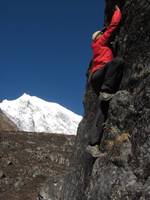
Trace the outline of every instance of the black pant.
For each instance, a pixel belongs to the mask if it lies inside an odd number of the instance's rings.
[[[97,96],[99,96],[99,94],[102,90],[102,92],[115,93],[119,88],[119,87],[122,77],[124,63],[123,59],[119,58],[115,58],[114,60],[104,66],[102,69],[98,70],[92,75],[91,80],[91,84],[93,89]],[[90,144],[93,145],[99,144],[102,138],[103,134],[103,125],[107,118],[107,115],[109,106],[109,102],[104,101],[100,101],[99,104],[99,108],[97,111],[95,119],[93,124],[92,131],[93,129],[90,140]]]

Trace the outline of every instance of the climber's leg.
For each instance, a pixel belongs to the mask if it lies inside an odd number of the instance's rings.
[[[106,122],[108,110],[109,105],[109,101],[101,101],[100,99],[99,104],[99,109],[97,109],[96,117],[95,118],[92,129],[93,130],[91,135],[90,136],[90,140],[89,144],[87,148],[87,152],[89,152],[93,157],[97,157],[100,153],[101,154],[99,146],[102,138],[103,136],[103,127],[105,120]],[[102,86],[106,86],[104,85],[106,74],[107,72],[109,76],[109,65],[111,68],[112,63],[110,63],[103,67],[103,69],[98,70],[92,75],[91,80],[91,84],[97,96],[99,96],[99,94],[101,90]],[[104,91],[107,92],[108,92],[108,90]],[[112,72],[110,75],[113,74]]]
[[[104,92],[109,93],[111,94],[116,92],[119,88],[120,83],[122,78],[124,63],[124,60],[121,58],[116,57],[115,59],[106,65],[106,72],[104,81],[101,87],[101,91]]]
[[[92,146],[99,145],[103,134],[103,123],[105,122],[108,110],[109,103],[107,102],[99,101],[99,109],[97,109],[97,111],[92,128],[92,134],[90,136],[90,140],[89,144]],[[103,68],[98,70],[92,75],[91,80],[91,84],[93,89],[97,96],[99,96],[100,90],[101,92],[101,87],[103,83],[107,68],[104,66]]]
[[[97,113],[93,124],[94,129],[93,127],[93,132],[90,136],[90,145],[94,146],[95,145],[99,145],[101,141],[103,134],[103,125],[107,118],[109,103],[110,102],[106,102],[102,101],[100,102],[100,106],[98,110],[97,109]]]
[[[106,71],[105,66],[104,68],[100,69],[95,72],[94,71],[94,75],[93,73],[91,79],[91,84],[93,89],[97,96],[98,96],[101,89],[101,87],[103,83]]]
[[[92,155],[94,157],[100,157],[105,155],[105,153],[102,153],[100,149],[100,145],[103,135],[104,122],[106,121],[108,112],[109,102],[101,101],[100,103],[100,107],[97,111],[97,112],[93,125],[92,134],[90,136],[90,140],[89,144],[86,149],[86,151]]]

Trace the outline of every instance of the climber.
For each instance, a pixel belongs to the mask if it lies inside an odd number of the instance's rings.
[[[96,131],[93,131],[92,135],[91,136],[89,144],[86,150],[94,157],[99,157],[100,153],[101,153],[100,150],[99,145],[102,138],[103,132],[103,125],[106,120],[107,116],[108,109],[109,103],[113,95],[118,89],[122,76],[124,62],[123,59],[118,57],[114,58],[111,48],[108,45],[108,41],[113,32],[118,26],[121,20],[122,16],[120,8],[116,5],[115,8],[114,14],[113,14],[111,22],[109,26],[101,31],[96,31],[92,36],[92,41],[93,57],[92,61],[90,65],[91,65],[89,72],[89,76],[88,80],[92,87],[100,102],[100,107],[96,115],[95,121]]]

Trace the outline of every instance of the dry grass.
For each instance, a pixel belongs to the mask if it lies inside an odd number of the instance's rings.
[[[118,147],[122,145],[123,143],[128,142],[129,142],[130,138],[130,136],[129,132],[125,132],[121,134],[116,136],[113,140],[107,140],[106,142],[107,150],[110,151],[115,147]]]

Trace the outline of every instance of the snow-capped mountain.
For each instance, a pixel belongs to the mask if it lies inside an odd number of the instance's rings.
[[[43,132],[54,133],[67,134],[74,135],[76,134],[78,125],[82,118],[82,117],[76,114],[60,105],[59,104],[45,101],[37,97],[28,95],[24,93],[21,97],[15,100],[10,100],[12,101],[5,100],[0,103],[0,108],[7,117],[15,123],[20,130],[31,132]]]

